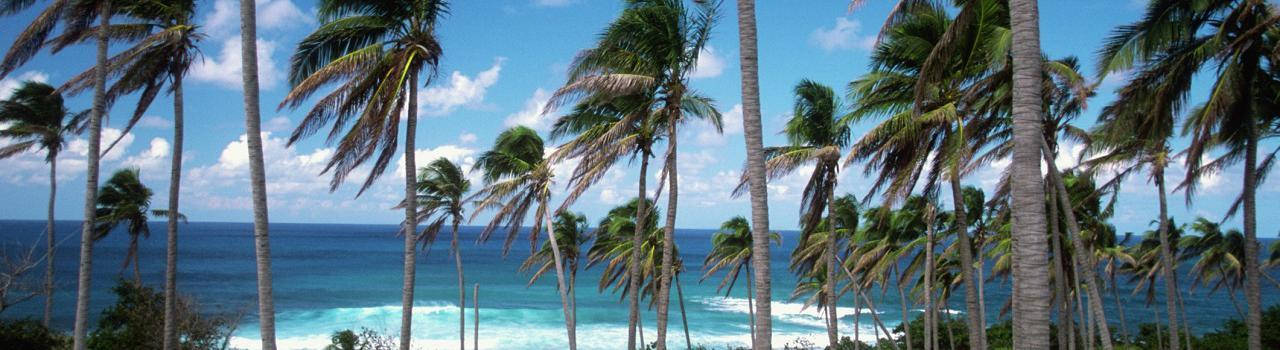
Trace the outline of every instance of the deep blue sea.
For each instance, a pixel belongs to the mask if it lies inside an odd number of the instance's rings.
[[[270,225],[278,343],[282,349],[319,349],[328,343],[332,331],[364,327],[398,335],[402,272],[402,243],[394,225],[283,224]],[[509,255],[502,257],[500,239],[481,245],[474,244],[479,227],[463,227],[461,233],[469,305],[472,284],[480,283],[481,348],[557,349],[566,347],[561,310],[553,272],[527,288],[528,275],[516,271],[529,249],[528,241],[515,241]],[[232,342],[232,347],[257,349],[256,286],[251,224],[194,222],[181,226],[178,282],[181,293],[193,296],[210,312],[246,313]],[[717,347],[747,343],[749,331],[745,292],[740,283],[729,297],[716,293],[719,275],[698,283],[713,230],[678,229],[677,244],[688,273],[682,279],[692,343]],[[419,254],[414,323],[415,349],[453,348],[457,343],[456,275],[445,237],[427,254]],[[611,290],[599,291],[597,287],[602,269],[598,265],[578,273],[578,342],[581,349],[616,349],[626,338],[627,305]],[[796,243],[796,232],[784,232],[783,246],[773,248],[774,344],[784,344],[806,339],[816,344],[826,343],[822,317],[812,308],[805,308],[801,301],[788,301],[796,278],[787,271],[787,258]],[[78,222],[57,222],[56,276],[55,327],[68,330],[72,325],[79,237]],[[93,316],[115,300],[110,290],[119,276],[129,237],[117,231],[95,245],[91,307]],[[1202,286],[1184,296],[1188,320],[1195,332],[1209,331],[1237,315],[1224,291],[1211,294]],[[152,236],[141,244],[141,264],[144,283],[161,289],[164,266],[164,225],[159,221],[151,224]],[[43,238],[44,221],[0,221],[0,242],[14,252],[13,244],[29,244]],[[1162,310],[1163,295],[1157,294],[1157,305],[1146,306],[1141,295],[1122,294],[1126,317],[1131,324],[1153,320],[1153,310]],[[998,314],[1010,291],[1007,280],[986,283],[986,302],[992,323],[1010,316]],[[896,291],[881,295],[878,288],[873,293],[880,319],[892,328],[902,319]],[[1,318],[39,317],[44,300],[38,298],[5,311]],[[684,338],[674,294],[669,339],[671,346],[683,347]],[[852,297],[845,297],[839,309],[842,335],[854,327]],[[875,338],[870,310],[863,311],[859,331],[864,341]],[[1280,304],[1280,292],[1270,283],[1264,283],[1263,304]],[[646,343],[654,340],[654,312],[647,309],[643,321]],[[1105,303],[1109,320],[1117,324],[1116,305],[1108,292]],[[948,308],[963,310],[963,292],[957,292]],[[472,310],[467,306],[467,343],[471,343]],[[1179,281],[1189,286],[1189,277]]]

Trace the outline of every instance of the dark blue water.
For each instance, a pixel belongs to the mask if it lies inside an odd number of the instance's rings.
[[[395,236],[396,225],[271,224],[271,243],[278,339],[282,348],[319,348],[328,342],[328,334],[336,330],[365,327],[394,334],[398,331],[402,277],[402,240]],[[465,227],[461,229],[469,302],[471,284],[480,283],[482,348],[563,348],[563,321],[553,272],[527,288],[528,275],[516,271],[528,252],[528,241],[516,240],[509,255],[503,258],[499,239],[480,246],[473,243],[479,227]],[[256,279],[250,223],[192,223],[181,226],[178,284],[181,293],[195,297],[209,312],[246,313],[232,346],[256,349]],[[748,317],[743,284],[738,285],[729,299],[716,292],[719,275],[699,284],[703,260],[710,247],[711,230],[678,230],[677,244],[688,273],[682,279],[692,342],[711,345],[744,344],[748,339]],[[414,321],[415,344],[430,348],[457,344],[457,290],[453,259],[447,253],[447,239],[427,254],[419,254]],[[601,268],[596,266],[578,273],[579,346],[584,349],[613,348],[626,336],[626,306],[612,290],[597,290]],[[797,279],[788,272],[786,261],[796,242],[795,232],[784,232],[783,246],[773,248],[775,344],[805,339],[825,344],[822,316],[799,301],[787,302]],[[75,277],[78,259],[79,224],[70,221],[57,223],[58,247],[55,260],[57,283],[54,326],[69,330],[74,314]],[[95,315],[114,301],[109,289],[120,276],[128,235],[117,232],[95,245],[91,313]],[[1208,296],[1208,288],[1198,288],[1184,295],[1188,320],[1196,332],[1211,330],[1236,314],[1224,290]],[[151,225],[153,236],[142,241],[140,258],[144,283],[160,288],[164,266],[164,226],[158,222]],[[14,254],[14,244],[30,244],[43,237],[44,221],[0,221],[0,240]],[[1129,323],[1152,321],[1152,310],[1162,310],[1162,289],[1157,287],[1156,304],[1149,307],[1143,303],[1144,296],[1121,293]],[[993,322],[1009,317],[998,314],[1009,295],[1008,281],[995,280],[986,283],[987,312]],[[892,329],[902,318],[895,290],[881,297],[878,287],[874,292],[880,318]],[[3,317],[40,317],[43,301],[38,298],[6,311]],[[839,309],[843,333],[853,329],[854,315],[851,297],[844,298]],[[673,295],[671,343],[684,343]],[[858,331],[863,339],[871,339],[876,332],[865,308]],[[1263,289],[1264,304],[1280,303],[1280,293],[1269,282]],[[644,316],[646,341],[653,341],[654,313],[650,309]],[[1110,321],[1118,322],[1114,301],[1108,293],[1105,303]],[[948,308],[963,310],[963,295],[958,291]],[[467,311],[468,328],[472,322],[470,307]]]

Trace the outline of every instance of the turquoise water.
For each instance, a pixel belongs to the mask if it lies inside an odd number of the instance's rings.
[[[365,327],[395,335],[399,330],[402,240],[394,236],[394,225],[271,224],[272,263],[279,344],[282,349],[318,349],[327,344],[330,332]],[[509,255],[503,258],[499,239],[483,245],[473,244],[479,227],[462,227],[463,257],[470,305],[472,284],[480,284],[480,335],[482,348],[556,349],[565,347],[564,325],[553,274],[526,288],[528,276],[516,270],[528,252],[528,241],[515,241]],[[233,347],[257,349],[256,284],[250,223],[191,223],[181,227],[179,292],[196,297],[210,312],[247,313],[232,342]],[[703,260],[710,247],[711,230],[678,229],[677,243],[688,272],[681,276],[692,343],[716,346],[747,343],[749,330],[745,291],[739,283],[730,298],[716,292],[719,275],[699,284]],[[451,348],[457,346],[457,290],[453,259],[447,253],[447,237],[428,253],[419,255],[414,322],[415,348]],[[617,349],[626,341],[627,304],[610,290],[597,290],[601,269],[598,265],[578,272],[578,341],[581,349]],[[788,301],[795,278],[786,268],[787,257],[796,242],[796,232],[783,232],[783,246],[772,249],[775,345],[807,339],[818,345],[826,342],[821,315],[799,302]],[[57,231],[60,241],[55,265],[59,288],[55,296],[55,327],[69,329],[72,323],[79,234],[78,222],[58,222]],[[128,239],[119,231],[95,245],[92,314],[113,302],[110,288],[118,277]],[[1208,288],[1198,288],[1184,298],[1193,331],[1205,332],[1236,315],[1225,292],[1207,295]],[[164,223],[152,223],[153,236],[141,244],[143,282],[160,288],[164,266]],[[0,243],[26,243],[43,236],[43,221],[0,221]],[[902,319],[896,290],[882,296],[878,288],[871,294],[877,304],[880,319],[891,329]],[[997,280],[986,283],[987,312],[993,322],[1009,317],[998,314],[1009,294],[1008,282]],[[1127,319],[1132,323],[1151,321],[1152,314],[1140,297],[1122,293]],[[674,293],[669,338],[672,347],[683,347],[684,337]],[[842,334],[849,334],[855,320],[851,297],[845,297],[838,309]],[[3,317],[40,316],[43,300],[35,299],[5,312]],[[859,330],[861,339],[874,339],[872,319],[864,308]],[[654,341],[654,312],[646,309],[644,320],[646,342]],[[1269,283],[1263,290],[1265,304],[1280,303],[1280,293]],[[1114,301],[1107,295],[1107,316],[1117,323]],[[467,307],[467,344],[471,344],[472,309]],[[961,292],[949,302],[949,309],[963,309]]]

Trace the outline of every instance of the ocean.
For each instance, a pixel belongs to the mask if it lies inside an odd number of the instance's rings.
[[[270,225],[278,345],[283,349],[322,349],[334,331],[364,327],[396,336],[399,328],[402,275],[402,239],[395,237],[396,225],[366,225],[278,223]],[[471,285],[479,283],[481,348],[560,349],[567,345],[553,272],[529,287],[528,275],[516,270],[529,251],[529,242],[518,239],[504,258],[499,238],[484,244],[474,244],[481,227],[460,228],[467,289],[467,344],[472,344]],[[256,283],[251,223],[194,222],[180,226],[178,292],[194,297],[209,312],[246,313],[231,342],[233,348],[258,349],[256,317]],[[727,345],[746,345],[750,339],[745,286],[740,281],[730,297],[716,291],[720,274],[699,282],[713,230],[679,229],[675,237],[687,271],[681,278],[692,343],[721,348]],[[457,280],[445,233],[428,253],[419,253],[414,318],[414,347],[428,349],[457,347]],[[578,272],[578,342],[580,349],[617,349],[626,338],[627,304],[611,289],[597,289],[602,267],[594,266]],[[797,278],[787,270],[788,255],[797,241],[797,232],[783,232],[783,245],[772,248],[774,344],[826,343],[822,315],[799,300],[788,301]],[[59,242],[55,260],[56,282],[54,327],[68,331],[73,323],[79,236],[79,222],[61,221],[55,226]],[[121,268],[129,237],[119,230],[95,245],[91,315],[97,315],[115,300],[110,290],[118,278],[133,276]],[[1237,315],[1224,290],[1211,294],[1203,285],[1184,296],[1188,320],[1194,333],[1210,331]],[[159,220],[150,224],[152,235],[141,243],[140,254],[143,282],[158,289],[163,286],[165,227]],[[11,255],[17,252],[14,244],[29,244],[43,238],[45,221],[0,220],[0,241]],[[1131,334],[1139,322],[1149,322],[1163,310],[1162,288],[1157,288],[1156,304],[1146,306],[1143,295],[1121,294]],[[882,294],[878,288],[870,292],[880,318],[890,329],[902,321],[896,290]],[[1008,281],[997,280],[986,282],[986,303],[991,323],[1009,318],[999,313],[1010,293]],[[674,349],[685,346],[678,303],[673,291],[668,341]],[[1,318],[40,317],[44,299],[37,298],[5,311]],[[838,309],[842,335],[850,335],[855,319],[851,296],[844,297]],[[871,341],[876,333],[869,309],[864,309],[858,331],[862,340]],[[655,313],[650,308],[643,316],[645,342],[655,340]],[[1264,305],[1280,304],[1280,294],[1272,283],[1264,283]],[[948,304],[949,310],[963,310],[963,291],[959,288]],[[1109,292],[1104,302],[1109,320],[1117,324],[1115,304]],[[1180,277],[1184,292],[1190,289],[1190,278]],[[913,316],[919,307],[911,306]]]

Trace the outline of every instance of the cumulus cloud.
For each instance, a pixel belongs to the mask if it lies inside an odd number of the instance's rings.
[[[42,150],[34,148],[27,152],[16,155],[3,161],[4,166],[0,167],[0,182],[18,185],[47,185],[49,180],[48,175],[48,165],[45,160],[46,155]],[[135,155],[126,155],[134,140],[134,135],[129,133],[108,153],[100,158],[102,174],[109,174],[111,170],[122,166],[141,167],[156,164],[149,159],[160,159],[159,164],[163,164],[169,152],[168,141],[161,138],[152,141],[153,146]],[[63,182],[83,176],[87,168],[88,142],[84,135],[68,140],[66,148],[58,155],[57,163],[58,169],[58,181]],[[121,130],[113,128],[104,128],[102,135],[102,148],[121,135]],[[0,138],[0,148],[11,144],[10,139]],[[167,173],[167,166],[162,171],[156,174]],[[156,149],[163,145],[164,150]],[[153,144],[158,142],[159,146]]]
[[[146,128],[161,129],[166,129],[171,128],[173,124],[172,120],[165,118],[157,116],[151,115],[147,115],[142,117],[137,124],[138,127]]]
[[[281,29],[314,22],[312,16],[302,10],[290,0],[256,0],[257,24],[260,29],[268,30]],[[213,9],[207,16],[203,22],[207,31],[213,35],[221,37],[228,36],[236,36],[239,31],[239,2],[232,0],[219,0],[214,2]]]
[[[721,75],[726,65],[725,59],[718,55],[714,47],[706,46],[700,52],[694,69],[690,77],[695,79],[704,78],[713,78]]]
[[[418,98],[420,111],[430,116],[442,116],[451,113],[459,106],[474,106],[482,103],[487,89],[497,82],[505,58],[499,57],[490,68],[477,74],[473,77],[469,77],[458,71],[451,72],[449,81],[444,85],[437,85],[420,92]]]
[[[722,146],[726,144],[729,137],[742,133],[743,122],[742,117],[743,112],[741,104],[736,104],[729,110],[722,113],[723,133],[719,133],[715,130],[714,126],[709,123],[696,124],[700,129],[695,136],[695,140],[698,145],[705,146]]]
[[[465,132],[459,135],[459,142],[464,144],[468,144],[475,143],[478,139],[477,135],[469,132]]]
[[[291,121],[288,117],[284,116],[278,116],[269,120],[264,124],[262,125],[262,129],[268,131],[282,133],[286,133],[292,130],[293,126]]]
[[[553,115],[549,113],[545,115],[542,113],[549,100],[551,93],[539,87],[530,98],[525,101],[524,106],[520,111],[507,116],[503,124],[508,127],[520,125],[529,127],[539,131],[546,131],[550,129],[553,121]]]
[[[862,35],[859,33],[862,25],[858,20],[852,20],[845,17],[837,17],[832,27],[821,27],[816,29],[810,34],[810,42],[826,51],[852,50],[856,49],[869,50],[873,48],[875,43],[876,37],[873,35]]]
[[[216,56],[206,57],[202,60],[196,62],[191,69],[191,77],[199,81],[210,82],[228,89],[238,90],[242,89],[241,64],[241,43],[239,38],[230,38],[223,41],[222,49]],[[262,89],[271,89],[283,80],[283,71],[279,70],[272,58],[277,46],[275,42],[259,39],[257,45],[259,80]]]
[[[122,166],[140,169],[144,177],[150,179],[163,179],[167,178],[170,171],[170,165],[169,160],[172,145],[167,140],[163,138],[156,137],[151,140],[148,148],[136,155],[130,156],[124,159],[121,163]]]
[[[28,71],[15,76],[11,76],[0,81],[0,100],[9,98],[14,91],[25,81],[32,81],[44,83],[48,81],[48,74],[38,71]]]

